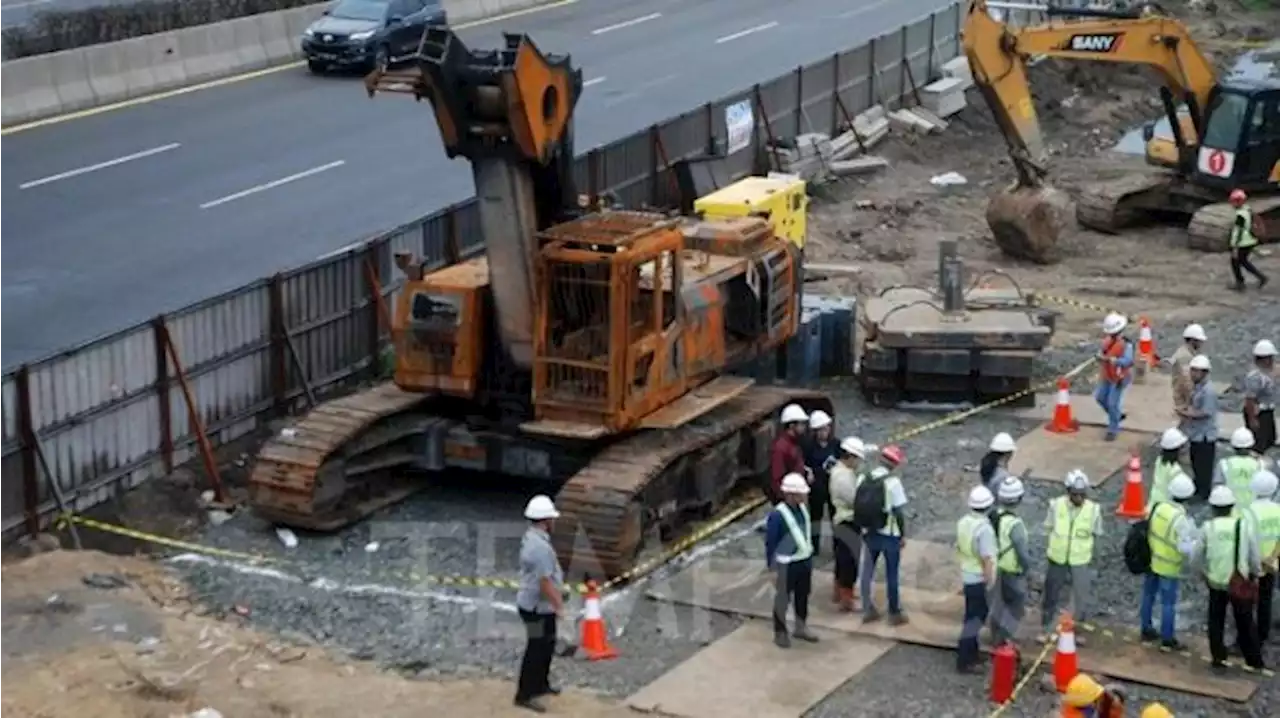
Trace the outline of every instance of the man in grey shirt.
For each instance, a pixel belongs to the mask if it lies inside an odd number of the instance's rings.
[[[551,499],[544,495],[537,495],[528,502],[524,515],[531,522],[523,537],[520,552],[520,580],[516,600],[518,611],[526,629],[527,643],[521,665],[515,705],[543,714],[546,709],[539,701],[540,696],[558,694],[560,690],[550,685],[549,675],[557,640],[557,618],[564,613],[564,586],[562,569],[550,538],[552,524],[559,514]]]
[[[1196,490],[1196,496],[1202,501],[1207,501],[1212,487],[1216,455],[1216,443],[1218,436],[1218,397],[1209,377],[1211,366],[1209,359],[1203,355],[1197,355],[1188,362],[1189,373],[1193,384],[1188,406],[1175,409],[1181,419],[1180,428],[1189,440],[1189,453]]]
[[[1016,640],[1020,624],[1025,617],[1028,593],[1027,573],[1031,564],[1026,526],[1017,512],[1025,492],[1023,481],[1015,477],[1006,477],[997,490],[998,507],[994,522],[997,547],[997,585],[993,596],[990,628],[993,645]]]
[[[1277,397],[1276,380],[1274,374],[1275,357],[1278,351],[1272,341],[1264,339],[1257,342],[1253,348],[1254,368],[1249,371],[1244,380],[1245,404],[1243,410],[1245,426],[1253,432],[1255,439],[1254,451],[1264,456],[1276,443],[1276,430],[1275,409]]]

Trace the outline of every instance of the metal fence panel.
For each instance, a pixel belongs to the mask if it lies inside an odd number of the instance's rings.
[[[836,62],[833,56],[806,67],[800,72],[801,96],[803,100],[800,111],[801,123],[800,132],[823,132],[833,136],[838,122],[836,117],[833,96],[835,89],[835,72]]]
[[[841,79],[840,98],[851,118],[875,105],[878,101],[874,100],[872,76],[872,45],[868,43],[841,54],[837,63],[839,75]]]

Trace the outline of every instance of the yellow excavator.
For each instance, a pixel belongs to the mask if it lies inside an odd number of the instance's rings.
[[[1093,184],[1076,199],[1076,219],[1081,225],[1111,234],[1149,218],[1180,217],[1188,221],[1190,247],[1211,251],[1225,251],[1236,210],[1225,201],[1233,188],[1248,192],[1251,209],[1264,220],[1254,226],[1261,242],[1280,238],[1280,82],[1273,78],[1218,78],[1213,63],[1200,52],[1184,23],[1148,5],[1131,11],[1048,7],[1048,23],[1014,27],[992,17],[986,0],[971,1],[963,28],[963,46],[975,83],[989,105],[1008,144],[1017,174],[1017,184],[992,198],[986,217],[998,244],[1008,254],[1035,261],[1052,261],[1059,235],[1070,219],[1070,199],[1048,182],[1048,156],[1028,81],[1028,64],[1035,56],[1151,67],[1161,79],[1160,95],[1173,139],[1156,136],[1154,121],[1143,128],[1146,161],[1162,169]]]

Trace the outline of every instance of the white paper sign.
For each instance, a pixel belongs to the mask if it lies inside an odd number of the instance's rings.
[[[726,154],[732,154],[750,146],[752,139],[754,124],[752,105],[751,100],[744,100],[726,107],[725,113],[727,136]]]

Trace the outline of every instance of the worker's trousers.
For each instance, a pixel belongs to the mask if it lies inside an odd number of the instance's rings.
[[[1276,573],[1265,573],[1259,580],[1259,596],[1256,611],[1256,619],[1260,644],[1265,644],[1269,637],[1272,624],[1272,605],[1276,580]]]
[[[1276,445],[1277,434],[1275,412],[1274,410],[1259,411],[1257,429],[1253,431],[1255,440],[1254,450],[1260,454],[1264,454]],[[1247,427],[1249,418],[1247,414],[1244,416]]]
[[[1180,585],[1180,581],[1175,578],[1160,576],[1154,573],[1147,573],[1144,578],[1140,607],[1140,628],[1144,633],[1154,629],[1154,610],[1158,596],[1161,609],[1160,636],[1162,641],[1171,641],[1175,639],[1176,623],[1176,610]]]
[[[1091,588],[1092,570],[1090,566],[1069,566],[1049,561],[1046,573],[1042,601],[1042,617],[1044,632],[1050,632],[1054,629],[1059,618],[1062,591],[1069,585],[1072,592],[1072,618],[1077,621],[1087,620],[1088,612],[1088,600]]]
[[[1108,417],[1108,435],[1113,437],[1119,432],[1122,414],[1122,404],[1124,395],[1127,388],[1127,383],[1114,383],[1106,381],[1100,381],[1096,388],[1094,396],[1095,400],[1106,413]]]
[[[537,613],[519,609],[519,614],[526,628],[527,643],[521,664],[516,697],[516,701],[526,701],[546,694],[550,691],[549,675],[554,655],[557,638],[557,616],[552,613]]]
[[[1212,489],[1214,467],[1216,460],[1216,440],[1207,440],[1205,441],[1190,441],[1189,446],[1189,455],[1192,471],[1192,476],[1196,489],[1196,497],[1202,501],[1207,501]]]
[[[1232,248],[1231,259],[1231,270],[1237,286],[1242,286],[1245,281],[1244,272],[1248,272],[1261,282],[1266,282],[1266,276],[1252,264],[1250,256],[1256,247]]]
[[[1016,639],[1021,622],[1025,618],[1027,603],[1027,580],[1025,575],[999,571],[997,575],[997,587],[993,596],[990,619],[990,629],[993,646]]]
[[[838,586],[844,589],[853,589],[857,581],[860,556],[863,544],[861,533],[849,522],[842,522],[834,526],[833,531],[835,566],[835,581]]]
[[[818,475],[815,470],[815,478],[808,499],[811,521],[811,539],[815,558],[821,553],[820,548],[822,533],[822,524],[825,517],[834,516],[834,508],[831,503],[828,484],[830,480],[824,475]]]
[[[986,583],[966,583],[963,587],[964,613],[962,629],[957,648],[957,669],[962,671],[968,669],[978,662],[981,656],[979,638],[981,631],[987,620],[989,611]]]
[[[775,564],[775,597],[773,609],[773,623],[775,633],[787,633],[786,619],[788,607],[793,607],[797,622],[802,623],[807,621],[809,600],[811,589],[813,564],[811,559],[784,564]]]
[[[891,615],[901,614],[899,570],[901,551],[901,538],[897,536],[888,536],[872,530],[864,535],[864,542],[866,549],[865,560],[861,566],[860,589],[862,596],[864,615],[872,615],[876,610],[874,603],[874,579],[879,556],[884,555],[887,590],[888,610]]]
[[[1259,646],[1257,628],[1254,624],[1254,608],[1252,604],[1231,598],[1227,590],[1210,587],[1208,603],[1208,630],[1211,655],[1215,663],[1223,663],[1228,658],[1224,637],[1227,612],[1230,607],[1236,627],[1237,643],[1247,664],[1255,668],[1262,668],[1263,662]]]

